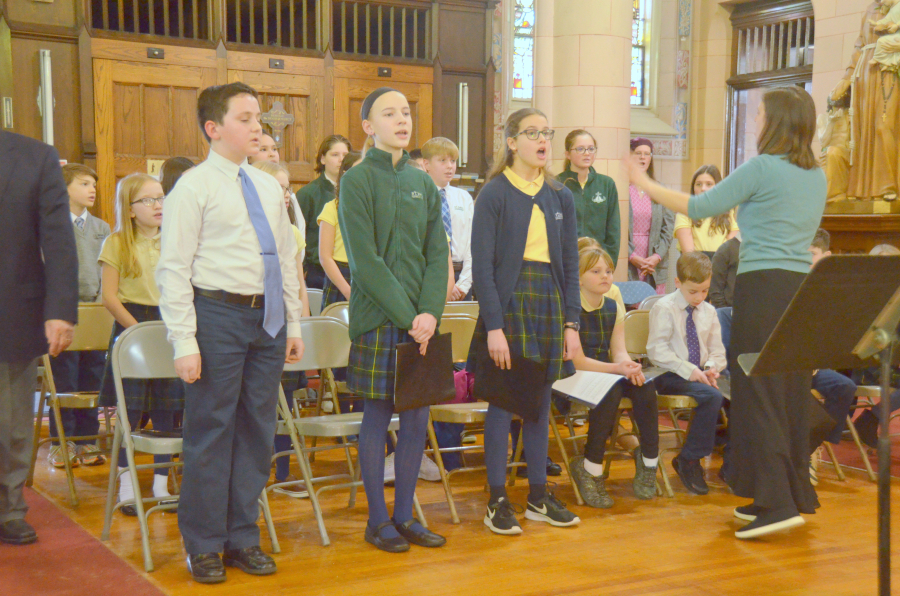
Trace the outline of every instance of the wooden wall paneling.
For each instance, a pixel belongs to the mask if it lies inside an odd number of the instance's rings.
[[[215,49],[191,47],[179,45],[169,45],[157,43],[127,42],[111,39],[96,37],[92,39],[91,47],[92,57],[140,63],[191,66],[206,68],[216,68],[217,53]],[[147,51],[150,47],[164,49],[165,59],[147,58]]]
[[[344,79],[335,77],[335,95],[336,101],[334,129],[337,134],[342,134],[350,140],[354,149],[360,148],[365,140],[365,135],[362,131],[360,113],[362,102],[369,93],[382,86],[389,85],[404,94],[409,102],[413,121],[412,137],[408,148],[411,149],[419,147],[432,136],[432,86],[428,84],[409,83],[393,81],[389,82],[382,82],[366,79]]]
[[[469,92],[468,131],[468,161],[465,166],[460,163],[457,171],[483,173],[488,163],[484,160],[485,128],[485,78],[482,74],[444,70],[442,78],[443,91],[438,100],[442,110],[442,136],[449,138],[459,145],[459,84],[467,83]]]
[[[314,178],[313,163],[318,140],[324,133],[321,99],[323,87],[323,76],[316,76],[236,70],[228,70],[229,82],[242,81],[260,92],[260,105],[263,112],[270,110],[275,101],[280,101],[286,111],[294,116],[294,123],[285,129],[280,150],[282,162],[288,166],[292,182],[308,182]]]
[[[443,101],[438,101],[433,104],[433,116],[432,121],[433,135],[447,137],[447,130],[443,125],[443,118],[445,107],[450,108],[444,105]],[[443,70],[440,55],[435,56],[434,63],[433,96],[440,99],[444,97],[443,90],[444,86],[443,79]]]
[[[82,158],[81,119],[71,117],[81,111],[81,100],[78,76],[79,68],[77,38],[72,37],[70,41],[55,41],[22,37],[12,29],[10,42],[12,70],[14,74],[12,93],[14,118],[14,132],[42,140],[42,119],[36,100],[40,86],[40,68],[39,51],[43,49],[50,50],[55,105],[54,114],[54,144],[62,159],[78,163]]]
[[[350,137],[350,105],[351,99],[349,95],[349,90],[350,80],[346,78],[341,78],[335,77],[333,80],[333,118],[332,127],[335,134],[339,134],[349,139]],[[353,144],[354,149],[359,150],[361,145]]]
[[[362,79],[381,82],[384,86],[397,81],[411,83],[433,83],[433,68],[429,66],[420,66],[406,65],[386,62],[334,60],[334,76],[356,79]],[[378,70],[381,66],[390,68],[392,73],[390,77],[378,77]]]
[[[324,61],[324,76],[322,80],[323,89],[321,94],[322,116],[322,137],[328,134],[333,134],[333,124],[335,120],[336,100],[336,95],[334,71],[334,58],[329,46],[325,54]],[[322,138],[319,138],[316,143],[317,148]]]
[[[75,6],[83,0],[56,0],[52,2],[36,2],[32,0],[6,0],[5,5],[7,16],[12,21],[23,23],[73,28],[77,25],[79,11]]]
[[[268,72],[275,74],[288,74],[318,76],[325,76],[325,66],[322,58],[313,58],[281,55],[277,57],[283,61],[284,69],[269,69],[269,61],[273,56],[269,54],[233,51],[227,51],[227,68],[230,70]]]
[[[11,32],[5,19],[0,12],[0,97],[13,96],[14,83],[13,76],[11,41]],[[0,127],[4,126],[2,120],[0,120]]]
[[[165,159],[178,155],[186,157],[198,162],[205,158],[208,148],[196,122],[196,104],[200,90],[215,83],[217,78],[215,64],[205,68],[173,64],[155,64],[96,58],[94,62],[94,122],[97,151],[97,170],[100,177],[99,192],[99,215],[111,223],[114,216],[114,194],[117,181],[130,173],[147,171],[147,159]]]
[[[487,36],[484,8],[444,5],[441,9],[439,24],[439,48],[443,63],[447,67],[453,66],[483,68],[486,61],[484,40]]]
[[[78,52],[80,95],[82,109],[80,110],[82,155],[82,163],[96,170],[96,157],[95,126],[93,109],[87,106],[94,106],[93,65],[91,50],[92,40],[86,29],[82,26],[78,40]]]

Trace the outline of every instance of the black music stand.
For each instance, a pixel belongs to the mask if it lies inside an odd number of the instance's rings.
[[[859,369],[881,365],[881,424],[878,451],[878,517],[879,595],[890,596],[890,444],[888,426],[890,415],[889,401],[891,368],[900,358],[900,330],[900,256],[873,256],[840,255],[821,259],[803,282],[760,353],[738,355],[738,363],[748,376],[767,375],[823,369]]]

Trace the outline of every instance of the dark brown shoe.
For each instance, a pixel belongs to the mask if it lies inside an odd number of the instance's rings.
[[[223,560],[225,565],[231,567],[236,567],[249,574],[254,575],[267,575],[274,574],[277,570],[274,560],[268,555],[257,545],[240,549],[233,549],[225,550]]]
[[[0,542],[15,545],[25,545],[33,543],[37,540],[37,535],[33,527],[23,519],[14,519],[0,524]]]
[[[414,518],[402,523],[398,523],[393,520],[395,527],[400,535],[410,543],[419,546],[433,548],[440,547],[446,544],[446,539],[442,536],[430,531],[423,527],[420,532],[411,528],[418,521]]]
[[[218,553],[203,553],[196,555],[188,555],[187,560],[187,567],[193,579],[200,583],[220,583],[226,581],[226,573],[220,557]]]

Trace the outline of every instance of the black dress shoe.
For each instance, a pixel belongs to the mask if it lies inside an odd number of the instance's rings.
[[[381,536],[382,530],[387,527],[394,527],[392,520],[381,524],[374,528],[367,522],[365,533],[365,540],[380,549],[386,552],[395,553],[405,552],[409,550],[410,546],[409,542],[402,535],[395,538],[385,538]]]
[[[220,583],[226,581],[226,576],[224,567],[218,553],[203,553],[196,555],[188,555],[187,560],[187,567],[193,579],[200,583]]]
[[[562,469],[560,465],[554,462],[548,457],[546,467],[546,475],[555,477],[562,475]],[[516,472],[516,476],[522,478],[526,478],[528,475],[527,466],[517,466]]]
[[[709,488],[704,478],[704,474],[703,469],[698,460],[687,460],[678,455],[673,460],[672,465],[687,490],[695,494],[702,495],[708,494]]]
[[[420,531],[415,531],[410,527],[418,521],[414,518],[402,523],[393,522],[399,534],[410,543],[424,547],[434,548],[442,546],[446,543],[446,538],[424,528]]]
[[[277,570],[276,564],[270,556],[263,552],[260,547],[258,545],[239,549],[226,549],[223,556],[223,561],[226,566],[239,568],[246,573],[253,575],[267,575],[274,574]]]
[[[131,517],[137,517],[137,511],[135,505],[125,505],[120,507],[120,511],[123,515]]]
[[[15,545],[25,545],[33,543],[37,540],[37,535],[33,527],[23,519],[14,519],[0,524],[0,542]]]

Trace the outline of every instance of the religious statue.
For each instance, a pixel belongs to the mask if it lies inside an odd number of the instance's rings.
[[[874,66],[880,64],[882,71],[892,70],[896,72],[900,63],[900,25],[900,0],[884,0],[885,5],[893,4],[887,15],[878,21],[872,21],[876,33],[888,33],[877,39],[874,57],[869,64]]]
[[[823,155],[825,173],[828,182],[827,191],[827,202],[847,200],[846,194],[849,181],[850,161],[850,136],[849,97],[845,96],[837,105],[829,100],[829,106],[827,114],[820,114],[817,123],[818,135]]]
[[[829,196],[838,199],[842,197],[861,200],[895,200],[900,186],[900,88],[900,80],[896,67],[887,69],[881,60],[897,62],[900,49],[900,39],[894,39],[892,20],[888,15],[898,0],[874,0],[868,8],[863,18],[860,36],[855,42],[853,56],[844,76],[830,95],[830,105],[836,106],[847,102],[849,118],[848,170],[841,170],[839,150],[835,150],[832,164],[836,178],[829,181]],[[846,186],[841,178],[841,171],[846,171]]]

